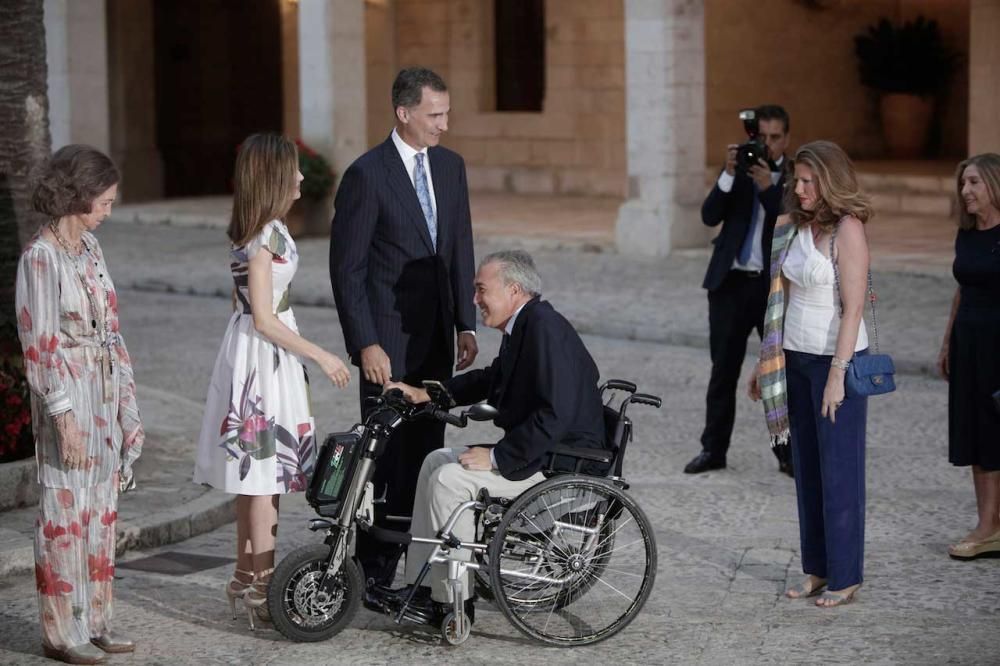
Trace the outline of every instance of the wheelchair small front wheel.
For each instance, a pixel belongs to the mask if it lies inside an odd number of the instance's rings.
[[[317,544],[300,547],[284,558],[275,569],[269,587],[268,606],[274,627],[286,637],[297,642],[314,642],[328,639],[345,628],[357,612],[364,590],[364,583],[357,563],[350,557],[344,559],[339,571],[321,587],[320,582],[327,568],[331,553],[330,546]]]
[[[642,609],[655,582],[657,555],[652,526],[635,501],[616,485],[594,477],[569,475],[552,478],[522,493],[506,511],[489,545],[487,557],[492,591],[498,608],[517,629],[536,640],[559,646],[587,645],[609,638],[629,624]]]
[[[460,632],[457,629],[457,622],[454,612],[449,612],[445,617],[441,625],[441,632],[442,636],[446,642],[452,645],[461,645],[470,637],[472,623],[468,616],[466,618],[464,630]]]

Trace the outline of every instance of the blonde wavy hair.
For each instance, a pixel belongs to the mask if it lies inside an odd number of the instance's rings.
[[[259,234],[265,225],[276,219],[283,219],[287,214],[294,200],[294,192],[297,184],[298,156],[295,144],[287,138],[276,134],[252,134],[240,146],[234,170],[234,189],[232,213],[227,235],[235,246],[243,246]]]
[[[804,210],[795,192],[794,183],[787,186],[785,194],[785,210],[790,216],[792,222],[798,226],[816,223],[823,231],[830,231],[843,216],[848,215],[855,217],[865,224],[874,216],[869,197],[860,191],[852,162],[844,150],[831,141],[818,140],[805,144],[799,148],[794,157],[794,164],[807,166],[812,172],[817,193],[817,204],[812,211]]]
[[[976,225],[976,217],[966,211],[962,195],[962,179],[963,173],[968,166],[976,166],[982,180],[986,186],[991,205],[1000,211],[1000,154],[994,153],[984,153],[967,158],[959,163],[956,173],[956,180],[958,204],[957,206],[959,227],[965,230],[974,229]]]

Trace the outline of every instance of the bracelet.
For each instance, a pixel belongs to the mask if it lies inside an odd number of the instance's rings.
[[[847,371],[850,365],[851,361],[839,359],[835,357],[831,357],[831,367],[837,368],[844,371]]]

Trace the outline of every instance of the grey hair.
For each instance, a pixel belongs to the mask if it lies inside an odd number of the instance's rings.
[[[504,285],[517,284],[524,291],[532,296],[541,296],[542,280],[529,253],[522,250],[501,250],[488,255],[480,262],[480,267],[495,262],[500,265],[500,276],[503,281]]]

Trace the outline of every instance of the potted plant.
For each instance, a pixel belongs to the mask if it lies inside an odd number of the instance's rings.
[[[933,114],[935,97],[945,90],[959,61],[959,55],[944,43],[937,22],[919,16],[896,27],[885,17],[854,38],[855,52],[858,58],[861,83],[879,93],[883,135],[889,155],[896,158],[919,158],[924,151]]]
[[[301,198],[294,203],[286,221],[291,232],[295,235],[310,236],[329,234],[332,211],[331,195],[335,179],[333,171],[329,163],[323,156],[300,140],[295,140],[298,151],[299,168],[304,178],[300,186]]]

